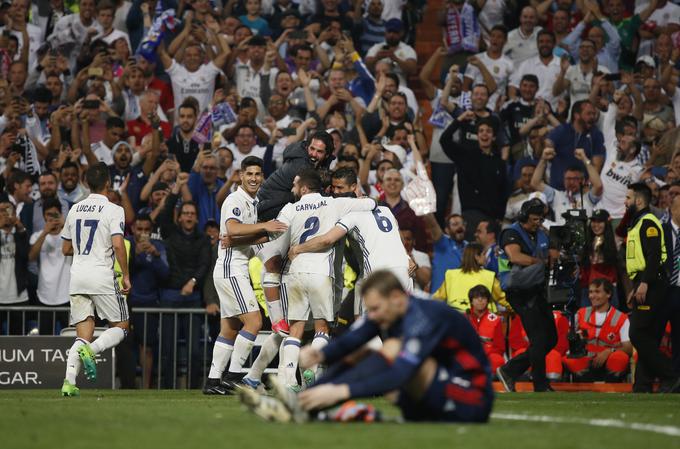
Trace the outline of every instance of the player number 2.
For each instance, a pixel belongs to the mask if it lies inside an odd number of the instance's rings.
[[[300,244],[304,243],[306,240],[318,232],[320,226],[318,217],[312,216],[307,219],[304,224],[305,232],[301,235],[300,240]]]
[[[94,237],[96,230],[98,226],[99,220],[94,220],[92,219],[86,220],[76,219],[76,245],[79,255],[89,255],[91,250]],[[81,249],[81,243],[82,239],[81,236],[83,227],[89,228],[89,233],[87,237],[87,240],[83,249]]]
[[[381,215],[380,215],[380,210],[376,209],[372,212],[378,227],[382,232],[389,232],[393,229],[393,225],[389,218]]]

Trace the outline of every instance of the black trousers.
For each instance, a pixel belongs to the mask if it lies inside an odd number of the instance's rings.
[[[545,369],[545,356],[553,349],[557,342],[557,333],[551,308],[547,303],[543,289],[527,291],[520,290],[507,292],[507,298],[512,307],[519,316],[529,340],[527,351],[509,360],[503,367],[503,371],[512,378],[516,379],[527,371],[531,366],[532,370],[532,377],[535,391],[545,390],[549,384],[546,378]]]
[[[680,287],[675,286],[668,289],[668,318],[671,324],[671,336],[672,358],[672,368],[675,376],[680,376]]]
[[[660,344],[668,318],[668,300],[667,295],[668,289],[666,279],[662,279],[649,284],[644,304],[634,302],[630,319],[630,338],[631,342],[638,352],[638,359],[633,388],[633,392],[651,392],[654,379],[658,378],[662,384],[672,381],[673,377],[671,362],[659,349]]]

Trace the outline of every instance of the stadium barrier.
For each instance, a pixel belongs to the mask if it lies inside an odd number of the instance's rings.
[[[212,355],[209,349],[212,345],[209,329],[208,316],[203,308],[188,308],[184,309],[174,308],[138,307],[131,310],[131,320],[142,326],[142,333],[133,337],[142,347],[151,349],[155,354],[154,359],[156,386],[159,390],[164,385],[174,388],[191,386],[195,369],[195,363],[200,363],[197,375],[201,376],[200,383],[207,375]],[[72,339],[75,335],[75,329],[71,327],[61,327],[62,322],[68,324],[69,307],[25,306],[0,306],[0,350],[13,350],[18,336],[28,339],[38,336],[55,335],[68,336]],[[246,366],[250,366],[262,343],[271,332],[263,331],[257,336],[254,349]],[[139,364],[141,368],[142,387],[144,383],[144,374],[147,369],[147,359],[143,354],[139,354]],[[172,380],[162,378],[168,356],[171,360]],[[153,339],[149,332],[151,320],[157,322],[157,333]],[[166,342],[165,349],[163,342],[168,332],[172,332],[171,345]],[[185,375],[186,382],[178,383],[178,371]],[[50,382],[34,386],[34,388],[52,388]],[[3,338],[3,336],[13,336],[12,341]],[[276,369],[268,368],[265,372],[272,373]],[[152,348],[148,343],[157,339]],[[195,350],[201,351],[197,357]]]

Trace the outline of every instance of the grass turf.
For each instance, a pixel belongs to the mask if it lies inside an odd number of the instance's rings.
[[[556,448],[680,448],[680,437],[650,431],[611,427],[596,427],[580,422],[565,423],[514,421],[496,417],[487,425],[391,424],[339,424],[317,423],[302,425],[288,425],[267,423],[244,411],[235,397],[207,397],[196,391],[116,391],[83,389],[79,398],[60,398],[57,391],[0,391],[0,446],[7,449],[114,448],[212,449],[217,448],[299,448],[303,449],[364,448],[485,448],[502,447],[506,449]],[[680,432],[680,395],[639,395],[584,393],[517,394],[498,395],[494,409],[496,416],[521,415],[560,417],[567,420],[612,419],[626,422],[669,426],[672,432]],[[380,400],[375,404],[392,416],[398,411]]]

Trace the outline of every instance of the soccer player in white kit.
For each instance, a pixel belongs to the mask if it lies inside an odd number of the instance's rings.
[[[286,230],[287,226],[275,220],[258,223],[256,195],[263,181],[263,160],[257,157],[247,156],[241,163],[240,176],[241,184],[236,191],[230,194],[222,204],[220,230],[221,235],[228,235],[232,241],[232,246],[228,247],[219,246],[218,255],[213,274],[214,285],[220,299],[221,329],[214,346],[211,366],[207,381],[203,390],[204,394],[229,394],[235,384],[243,378],[242,368],[250,353],[262,324],[258,303],[250,281],[248,265],[254,254],[253,244],[268,241],[268,233],[280,233]],[[222,376],[228,362],[230,362],[227,377],[222,382]]]
[[[372,271],[387,270],[393,273],[401,282],[406,291],[412,290],[412,281],[409,274],[409,258],[402,244],[396,219],[388,207],[380,206],[372,211],[366,212],[354,212],[340,218],[334,227],[326,233],[310,239],[303,243],[291,247],[289,251],[289,259],[293,260],[305,253],[313,253],[326,250],[349,233],[353,240],[358,244],[362,258],[361,263],[362,270],[355,286],[355,316],[362,314],[361,286],[362,280],[368,277]]]
[[[119,344],[127,335],[129,315],[125,296],[131,288],[124,239],[125,214],[123,208],[110,202],[106,195],[110,186],[109,168],[101,162],[87,169],[86,180],[92,193],[85,199],[75,204],[70,210],[61,235],[63,240],[62,251],[65,256],[73,255],[73,261],[70,272],[70,324],[75,325],[77,337],[68,354],[65,380],[61,391],[64,396],[79,396],[79,390],[76,386],[76,379],[82,364],[86,377],[90,380],[96,380],[96,355]],[[95,326],[94,316],[95,310],[99,317],[108,321],[110,327],[91,343]],[[114,270],[114,255],[122,273],[122,288],[120,288]]]
[[[285,339],[283,353],[285,383],[293,389],[299,389],[296,377],[301,340],[306,322],[311,314],[314,321],[315,335],[311,345],[320,349],[328,343],[329,324],[334,318],[334,249],[328,249],[322,252],[302,254],[291,262],[287,283],[288,307],[288,319],[290,326],[290,336]],[[356,211],[372,211],[376,206],[375,200],[369,198],[361,199],[324,197],[320,194],[322,183],[319,173],[312,169],[305,169],[294,179],[293,192],[300,201],[284,206],[277,219],[288,226],[291,244],[300,244],[320,233],[325,233],[333,227],[339,218]]]

